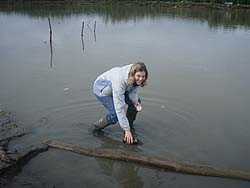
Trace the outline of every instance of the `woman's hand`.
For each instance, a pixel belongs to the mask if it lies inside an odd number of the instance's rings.
[[[133,137],[131,131],[125,131],[124,141],[129,144],[133,144]]]
[[[135,107],[138,112],[142,111],[142,107],[141,103],[137,103],[136,105],[135,103]]]

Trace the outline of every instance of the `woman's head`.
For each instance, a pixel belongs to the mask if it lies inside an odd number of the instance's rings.
[[[145,86],[148,78],[148,72],[146,66],[143,62],[136,62],[138,63],[134,63],[131,68],[128,76],[128,84],[131,85],[138,85],[142,87]]]

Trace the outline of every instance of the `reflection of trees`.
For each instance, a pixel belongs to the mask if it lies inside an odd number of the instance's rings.
[[[143,183],[142,179],[138,176],[139,167],[136,165],[132,163],[121,162],[107,159],[96,158],[97,162],[103,171],[103,173],[107,175],[115,178],[121,187],[128,188],[139,187],[137,188],[143,187]],[[105,136],[101,136],[100,139],[102,139],[102,143],[101,148],[110,148],[115,149],[122,148],[122,146],[124,150],[131,150],[135,151],[138,149],[132,147],[128,147],[119,141],[116,141],[109,138]]]
[[[138,176],[139,167],[134,165],[135,164],[128,164],[123,162],[119,162],[105,159],[96,159],[100,167],[102,168],[103,172],[104,173],[109,176],[111,176],[115,178],[119,184],[120,187],[129,188],[135,187],[138,188],[143,187],[143,183],[142,179]]]
[[[103,17],[104,21],[113,23],[120,22],[125,22],[133,20],[135,21],[146,18],[155,19],[162,17],[178,18],[196,20],[203,22],[206,21],[211,28],[221,27],[230,28],[234,28],[238,26],[241,26],[249,28],[250,26],[250,10],[224,10],[208,9],[196,7],[197,8],[169,8],[158,5],[160,4],[150,5],[145,5],[141,6],[137,4],[129,3],[118,3],[108,4],[92,5],[62,4],[56,6],[51,4],[35,4],[29,3],[27,4],[5,4],[4,6],[0,6],[0,11],[8,13],[16,12],[14,13],[29,15],[33,17],[56,17],[63,18],[72,15],[82,14],[93,15],[98,15]]]

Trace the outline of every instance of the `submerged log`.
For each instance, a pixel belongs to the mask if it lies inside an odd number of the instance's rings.
[[[29,160],[33,158],[39,154],[48,150],[48,146],[46,145],[39,145],[41,146],[34,147],[22,153],[5,154],[7,155],[9,161],[6,161],[0,160],[0,175],[7,174],[11,173],[12,174],[27,163]]]
[[[14,135],[9,136],[2,139],[0,139],[0,143],[6,141],[8,142],[13,139],[19,137],[21,137],[27,134],[26,132],[21,132],[23,133],[18,133]]]
[[[49,147],[59,149],[65,150],[80,154],[89,156],[106,158],[116,160],[124,161],[133,162],[148,166],[160,168],[166,170],[195,175],[208,176],[228,178],[239,179],[243,180],[250,181],[250,172],[246,172],[237,170],[225,169],[220,169],[208,166],[204,166],[198,165],[179,162],[167,159],[162,159],[154,157],[141,156],[135,153],[127,152],[121,150],[105,149],[91,149],[83,148],[79,146],[62,142],[50,140],[43,142],[49,146]]]
[[[43,144],[37,146],[25,147],[24,147],[20,150],[14,149],[10,149],[9,144],[12,141],[16,138],[18,138],[26,135],[30,133],[31,132],[25,132],[25,128],[19,127],[16,123],[15,118],[11,113],[5,112],[4,112],[0,110],[0,187],[4,186],[17,174],[28,161],[40,153],[48,150],[48,146]],[[20,146],[21,143],[16,144]],[[22,146],[26,146],[25,144]]]

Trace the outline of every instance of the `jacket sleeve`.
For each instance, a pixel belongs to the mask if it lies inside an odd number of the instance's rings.
[[[131,101],[135,104],[139,103],[138,102],[138,93],[139,87],[138,86],[136,87],[129,93],[129,97]]]
[[[112,92],[114,104],[115,109],[119,124],[121,128],[125,131],[129,131],[130,129],[129,123],[127,117],[126,118],[125,105],[125,89],[126,89],[122,80],[120,76],[121,75],[115,75],[112,79],[111,81],[112,85]]]

